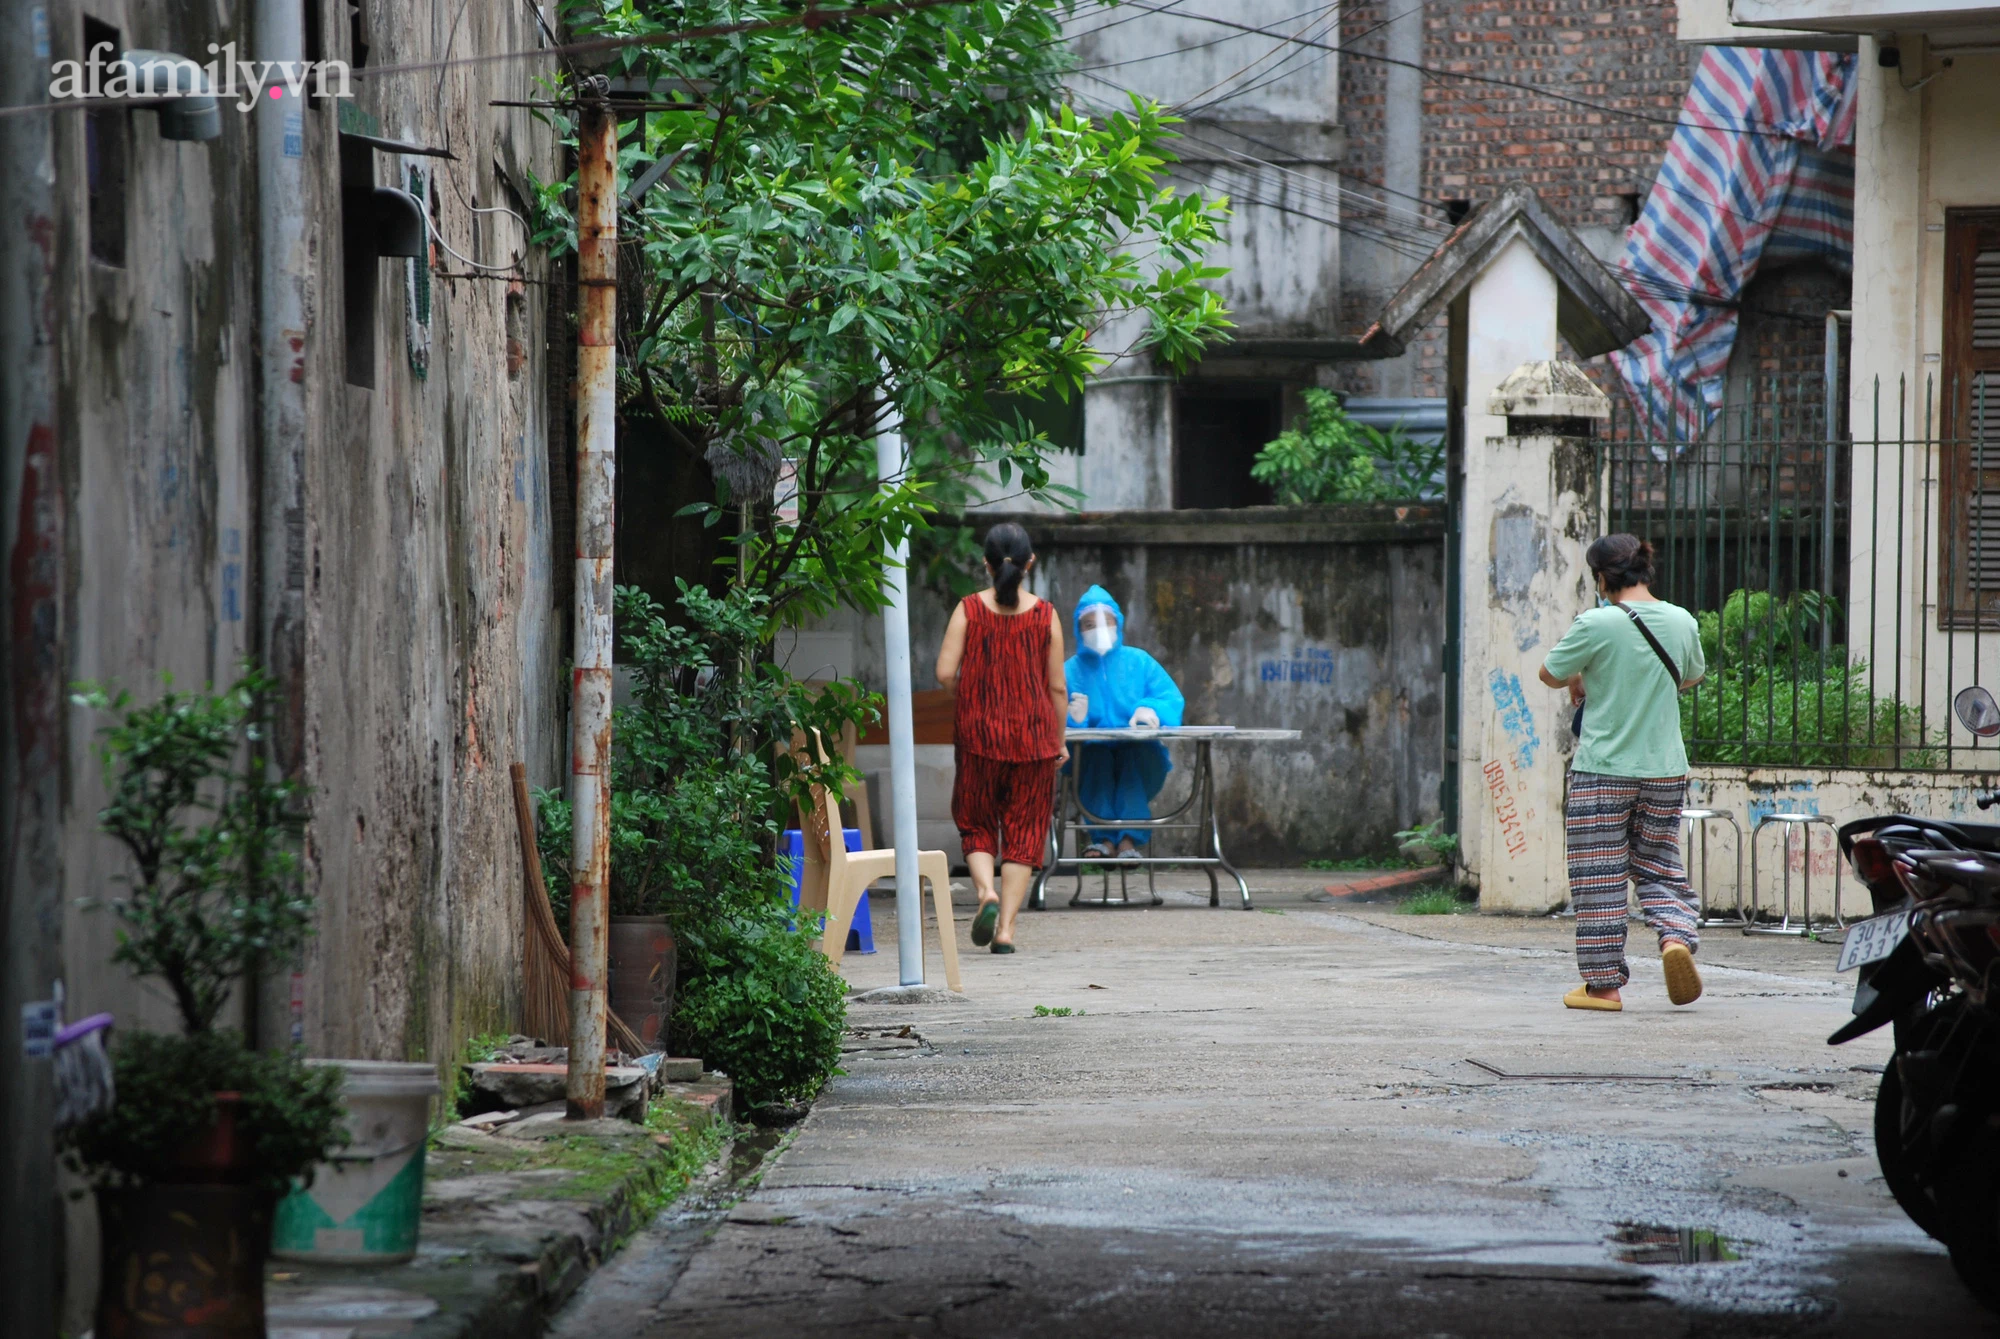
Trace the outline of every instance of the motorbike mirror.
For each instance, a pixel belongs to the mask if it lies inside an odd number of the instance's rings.
[[[1992,693],[1981,685],[1962,689],[1954,698],[1954,711],[1959,721],[1970,733],[1980,738],[2000,737],[2000,707]]]

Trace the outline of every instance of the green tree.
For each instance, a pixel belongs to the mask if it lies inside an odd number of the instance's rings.
[[[621,412],[654,416],[681,448],[705,456],[728,481],[724,502],[746,504],[754,528],[741,549],[744,584],[768,595],[773,620],[796,621],[844,603],[867,610],[881,605],[887,540],[928,533],[930,517],[982,479],[1038,497],[1051,496],[1047,436],[994,401],[1009,394],[1067,399],[1108,356],[1091,337],[1119,317],[1143,316],[1140,343],[1169,365],[1183,366],[1228,326],[1204,257],[1226,212],[1220,203],[1162,185],[1172,118],[1137,98],[1129,110],[1092,122],[1061,102],[1063,0],[979,0],[894,15],[802,24],[793,0],[572,0],[564,15],[577,36],[634,37],[720,23],[788,22],[788,27],[617,49],[610,72],[639,77],[682,104],[620,127],[625,178],[664,158],[674,166],[621,221],[621,235],[643,259],[643,303],[621,333]],[[874,436],[899,422],[910,442],[912,467],[889,489],[876,487]],[[541,187],[542,241],[559,248],[573,243],[569,182]],[[766,500],[782,459],[796,461],[798,519],[779,520]],[[722,519],[715,504],[698,503],[710,525]]]
[[[1303,391],[1306,408],[1283,433],[1260,450],[1250,473],[1255,480],[1270,485],[1279,504],[1313,506],[1355,502],[1425,499],[1443,496],[1436,477],[1443,463],[1443,446],[1415,441],[1398,426],[1384,432],[1350,418],[1333,392],[1316,388]]]

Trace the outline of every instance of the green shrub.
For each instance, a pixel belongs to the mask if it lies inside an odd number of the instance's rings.
[[[703,924],[679,949],[683,975],[671,1026],[680,1053],[695,1055],[729,1075],[745,1106],[813,1098],[838,1065],[845,1022],[845,982],[810,941],[816,927],[788,924],[789,898],[781,894],[780,901]]]
[[[1445,459],[1443,445],[1416,442],[1398,426],[1385,432],[1352,420],[1331,391],[1314,388],[1303,391],[1306,408],[1287,430],[1260,450],[1251,469],[1252,478],[1273,487],[1275,499],[1284,505],[1324,505],[1347,502],[1394,501],[1442,497],[1436,477]]]
[[[1457,834],[1445,831],[1444,820],[1438,819],[1429,824],[1400,831],[1394,834],[1402,850],[1412,852],[1427,863],[1456,865],[1461,842]]]
[[[88,683],[73,698],[78,705],[117,715],[101,732],[97,750],[110,800],[98,815],[99,828],[123,845],[133,861],[128,894],[107,903],[120,925],[112,960],[165,983],[189,1033],[209,1030],[238,978],[261,963],[295,961],[313,929],[313,903],[301,885],[297,845],[303,826],[296,783],[270,777],[262,749],[274,680],[248,665],[238,682],[218,694],[167,691],[151,705],[132,706],[129,694]]]
[[[778,836],[815,782],[838,791],[857,777],[833,749],[844,723],[873,720],[873,700],[854,683],[805,685],[759,658],[767,651],[766,599],[733,587],[724,597],[681,583],[679,624],[669,624],[662,607],[633,587],[618,590],[621,660],[635,675],[632,704],[614,713],[610,905],[613,915],[665,914],[677,939],[678,986],[670,1028],[676,1048],[730,1074],[746,1106],[812,1096],[837,1066],[845,1014],[845,982],[811,943],[821,927],[790,905],[791,870],[775,851]],[[572,813],[557,792],[542,793],[539,840],[559,924],[568,929]],[[829,745],[827,763],[801,762],[788,751],[795,731],[817,729]]]
[[[241,1093],[237,1129],[250,1150],[245,1170],[254,1181],[278,1192],[347,1140],[338,1068],[309,1066],[293,1051],[252,1052],[234,1032],[215,1030],[215,1020],[241,976],[263,965],[295,962],[314,927],[314,903],[302,886],[298,851],[302,787],[273,775],[262,750],[275,682],[249,664],[237,682],[220,693],[166,691],[151,705],[133,706],[127,693],[84,684],[74,699],[81,706],[116,714],[97,747],[110,799],[99,815],[99,828],[122,844],[133,861],[128,893],[107,903],[119,924],[113,961],[163,982],[178,1008],[185,1035],[122,1032],[111,1049],[116,1103],[60,1136],[72,1166],[99,1184],[139,1183],[169,1171],[178,1150],[218,1121],[217,1092]]]
[[[1918,707],[1873,694],[1868,661],[1848,656],[1847,646],[1831,643],[1822,630],[1840,617],[1839,604],[1815,592],[1797,592],[1783,600],[1761,591],[1736,590],[1720,608],[1696,615],[1709,674],[1700,685],[1681,696],[1682,729],[1692,762],[1712,764],[1929,768],[1940,764],[1939,738],[1926,728]]]
[[[117,1098],[112,1110],[60,1135],[72,1165],[99,1184],[118,1185],[147,1182],[166,1166],[179,1150],[215,1124],[217,1092],[235,1091],[242,1097],[238,1127],[251,1146],[248,1171],[253,1181],[281,1194],[298,1176],[310,1181],[314,1163],[348,1142],[341,1092],[343,1076],[338,1067],[308,1065],[292,1051],[259,1052],[248,1049],[235,1032],[213,1031],[188,1034],[120,1033],[111,1049]]]
[[[740,894],[759,902],[773,885],[772,856],[778,834],[813,782],[827,784],[837,794],[859,777],[832,750],[846,722],[865,724],[876,717],[872,699],[854,683],[803,685],[777,666],[759,662],[766,638],[765,597],[735,589],[721,598],[682,582],[679,625],[667,623],[664,608],[636,587],[617,590],[621,664],[630,667],[635,681],[631,705],[614,711],[611,786],[611,914],[669,916],[678,937],[733,911]],[[558,790],[539,793],[539,844],[559,925],[567,934],[572,830],[570,807]],[[796,730],[819,729],[832,755],[824,765],[801,766],[785,748]]]

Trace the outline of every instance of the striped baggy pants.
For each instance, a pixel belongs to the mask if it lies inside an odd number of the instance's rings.
[[[1630,978],[1625,952],[1630,882],[1637,882],[1642,915],[1663,946],[1674,940],[1696,952],[1699,943],[1695,898],[1685,878],[1680,849],[1681,813],[1687,783],[1685,777],[1645,779],[1572,772],[1566,810],[1567,863],[1576,922],[1576,948],[1579,971],[1587,984],[1601,988],[1621,988]]]

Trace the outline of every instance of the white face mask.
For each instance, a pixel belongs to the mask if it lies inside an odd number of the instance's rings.
[[[1099,624],[1086,629],[1083,634],[1083,642],[1088,649],[1099,655],[1107,654],[1115,645],[1117,636],[1113,628]]]

